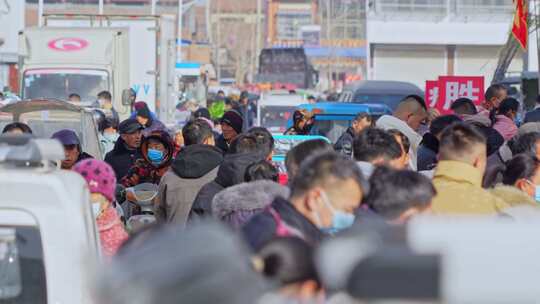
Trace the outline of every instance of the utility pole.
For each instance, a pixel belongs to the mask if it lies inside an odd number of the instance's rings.
[[[151,5],[151,15],[156,15],[156,5],[158,0],[152,0]]]
[[[221,75],[220,53],[221,39],[221,15],[220,4],[219,0],[216,0],[216,12],[217,18],[216,39],[216,62],[217,78],[218,84],[220,83]]]
[[[328,55],[327,59],[328,63],[327,69],[328,67],[328,90],[332,89],[332,84],[333,78],[332,80],[331,61],[331,54],[332,48],[331,43],[332,45],[331,32],[331,0],[326,0],[327,14],[327,41]]]
[[[261,51],[261,43],[262,29],[261,31],[262,26],[261,24],[262,20],[261,16],[262,8],[262,0],[257,0],[257,11],[256,32],[256,38],[255,59],[255,75],[258,71],[259,66],[259,62],[258,58]]]
[[[213,41],[212,31],[211,14],[211,0],[206,0],[205,19],[206,17],[206,34],[209,44],[211,45]]]
[[[178,26],[177,32],[178,30],[178,34],[177,41],[178,39],[177,46],[177,58],[176,62],[182,62],[182,40],[183,32],[182,34],[183,14],[183,0],[178,0]]]
[[[43,0],[39,0],[38,5],[38,26],[41,27],[43,26]]]

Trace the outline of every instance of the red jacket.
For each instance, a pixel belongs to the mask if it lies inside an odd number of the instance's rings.
[[[128,239],[128,235],[124,228],[123,224],[120,219],[115,209],[110,205],[97,219],[97,223],[101,244],[102,251],[105,257],[109,258],[115,255],[121,245]]]

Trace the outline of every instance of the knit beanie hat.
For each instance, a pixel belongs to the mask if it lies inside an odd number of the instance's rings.
[[[222,123],[225,123],[232,127],[236,132],[236,133],[240,134],[242,133],[243,125],[243,118],[241,114],[234,110],[231,110],[226,112],[223,116],[221,120]]]
[[[99,193],[106,197],[111,202],[115,200],[116,178],[113,170],[110,165],[103,161],[94,159],[86,159],[76,164],[73,170],[81,175],[86,181],[89,187],[91,193]]]

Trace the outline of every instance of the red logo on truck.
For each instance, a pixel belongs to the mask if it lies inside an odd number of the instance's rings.
[[[48,43],[48,47],[51,49],[58,51],[62,51],[66,52],[77,51],[81,50],[87,47],[89,43],[86,40],[78,38],[59,38],[53,40]]]

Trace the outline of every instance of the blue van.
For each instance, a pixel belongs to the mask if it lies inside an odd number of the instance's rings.
[[[310,135],[321,136],[328,138],[333,143],[335,143],[351,124],[352,121],[357,114],[364,112],[370,114],[375,121],[383,115],[391,115],[392,113],[391,109],[387,106],[383,104],[361,104],[334,102],[323,102],[321,103],[299,105],[297,109],[309,111],[315,114],[315,121],[310,133]],[[292,121],[291,119],[287,125],[292,126]]]

